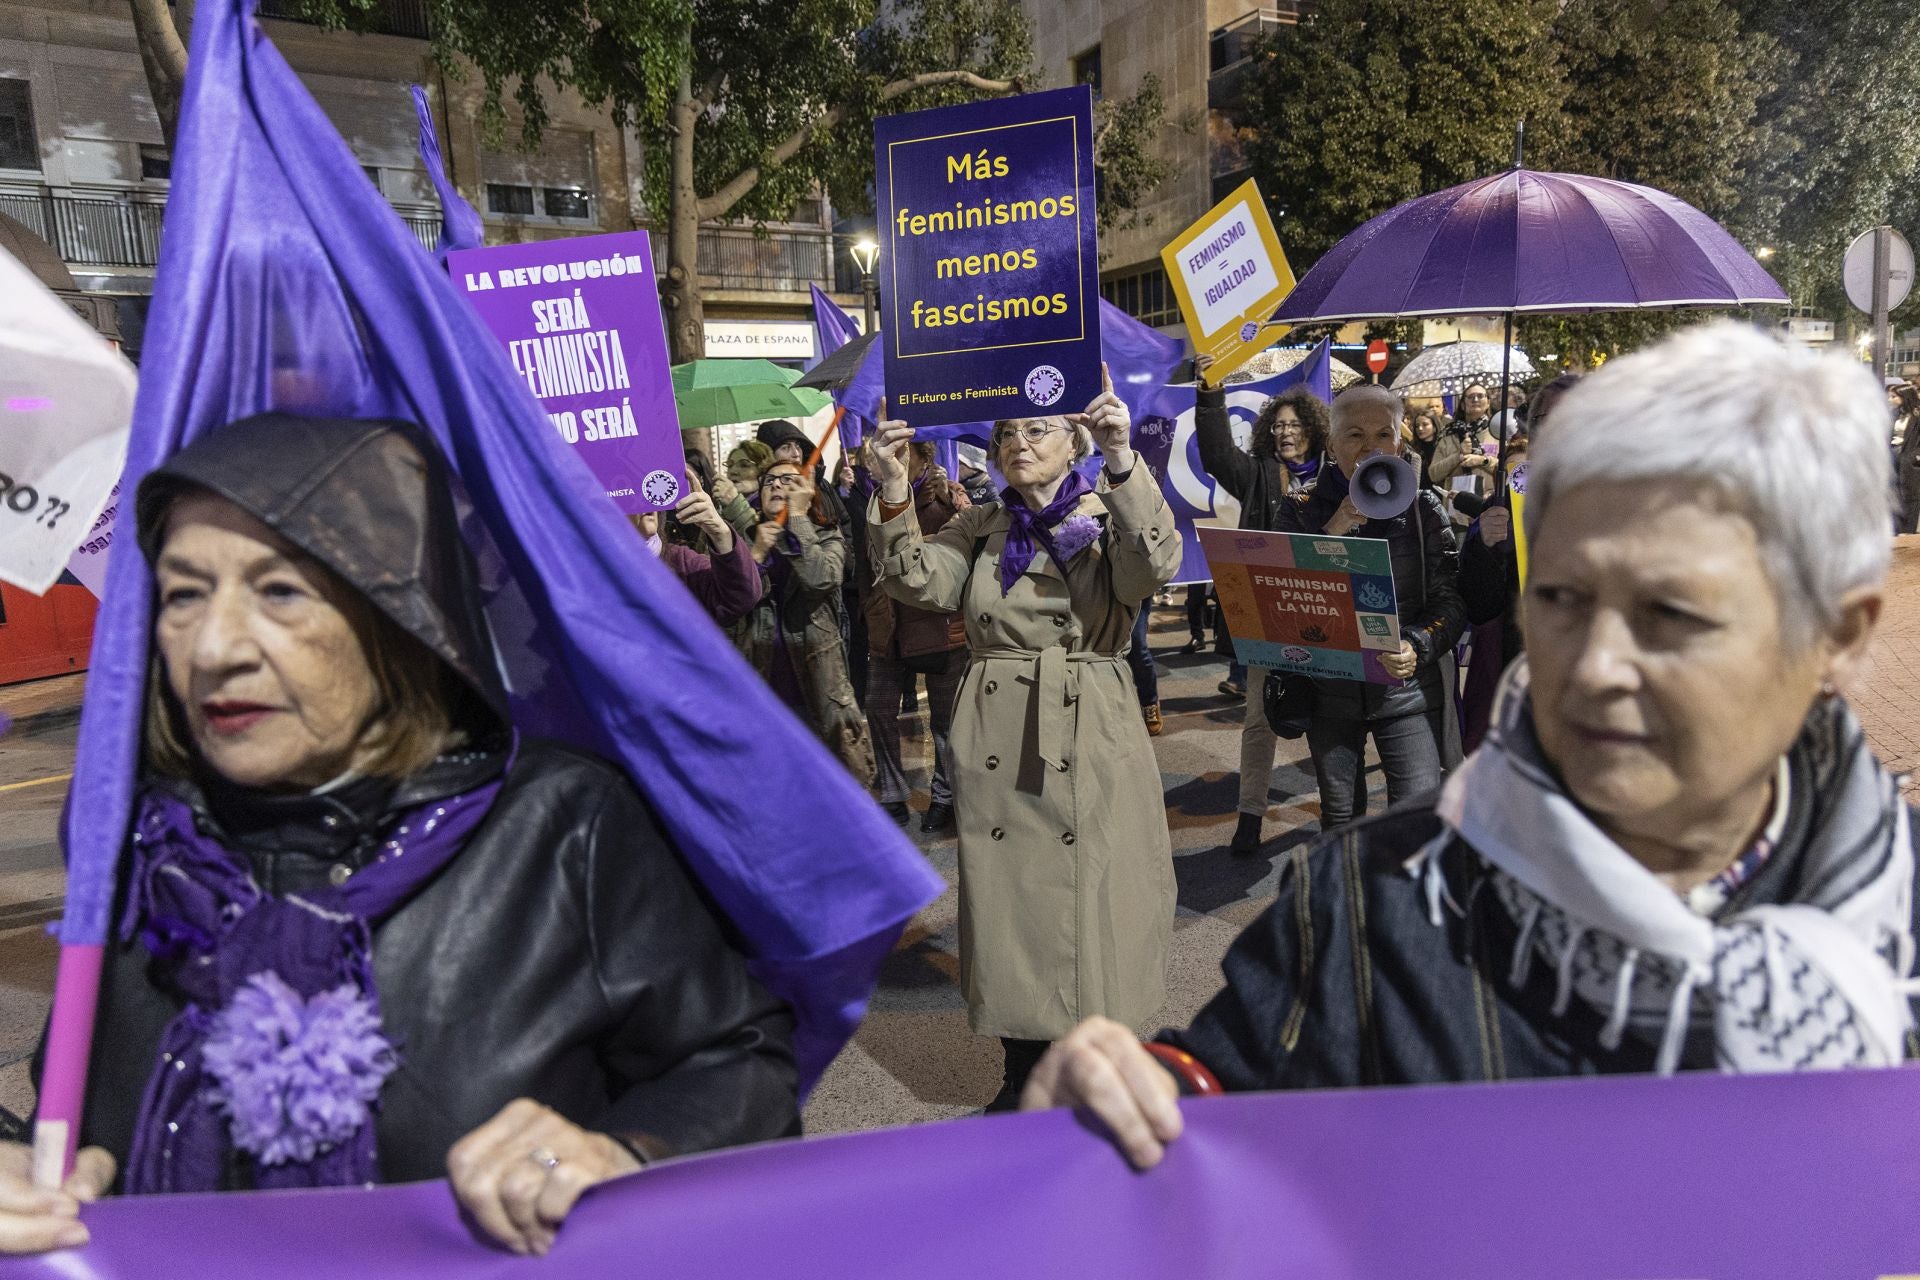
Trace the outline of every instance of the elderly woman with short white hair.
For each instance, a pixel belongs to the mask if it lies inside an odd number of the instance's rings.
[[[1207,1071],[1229,1090],[1348,1086],[1709,1069],[1746,1072],[1894,1065],[1913,1055],[1914,857],[1909,812],[1845,700],[1863,670],[1890,556],[1883,394],[1859,364],[1787,346],[1755,330],[1724,323],[1684,332],[1605,367],[1570,392],[1532,460],[1526,519],[1531,554],[1523,601],[1530,647],[1508,674],[1492,733],[1432,803],[1394,810],[1300,853],[1275,905],[1234,943],[1224,962],[1227,985],[1188,1028],[1146,1048],[1111,1024],[1084,1023],[1036,1068],[1024,1105],[1084,1104],[1101,1117],[1136,1164],[1151,1165],[1180,1130],[1177,1094]]]

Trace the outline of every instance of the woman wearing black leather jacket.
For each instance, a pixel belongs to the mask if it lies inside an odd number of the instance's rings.
[[[425,437],[407,424],[304,419],[268,414],[203,437],[146,478],[138,491],[138,545],[155,568],[155,652],[134,828],[120,891],[121,929],[107,950],[76,1181],[92,1192],[213,1191],[449,1178],[477,1226],[519,1253],[541,1253],[584,1188],[662,1157],[797,1132],[792,1011],[754,981],[645,801],[618,768],[566,746],[514,736],[471,560],[459,535],[443,462]]]
[[[1407,511],[1391,519],[1369,520],[1356,511],[1346,484],[1360,460],[1376,452],[1399,452],[1400,401],[1382,387],[1352,386],[1334,400],[1329,444],[1333,467],[1324,467],[1313,488],[1289,497],[1275,522],[1280,531],[1384,539],[1390,544],[1403,644],[1400,652],[1382,659],[1391,674],[1402,677],[1398,685],[1314,678],[1315,700],[1307,734],[1320,791],[1322,830],[1332,830],[1365,812],[1365,791],[1356,783],[1367,737],[1373,738],[1385,772],[1390,805],[1435,790],[1459,754],[1449,677],[1451,651],[1464,625],[1464,608],[1458,591],[1455,540],[1443,508],[1431,492],[1421,488]]]

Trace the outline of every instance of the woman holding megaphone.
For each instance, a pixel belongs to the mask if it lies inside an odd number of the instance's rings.
[[[1160,488],[1134,458],[1129,411],[1106,380],[1084,414],[999,421],[991,431],[989,455],[1008,483],[997,506],[965,508],[929,537],[915,518],[906,460],[914,429],[902,421],[881,421],[867,449],[875,488],[867,529],[880,587],[893,599],[919,609],[963,612],[972,659],[956,696],[951,729],[952,783],[959,827],[960,977],[973,1031],[1003,1039],[1006,1079],[989,1110],[1012,1110],[1028,1074],[1048,1045],[1090,1015],[1142,1027],[1161,1005],[1176,893],[1160,776],[1125,658],[1137,611],[1179,567],[1181,540]],[[1097,449],[1105,460],[1095,485],[1073,469]]]
[[[1359,384],[1334,399],[1328,445],[1334,468],[1323,467],[1313,487],[1290,496],[1276,515],[1276,530],[1385,540],[1390,544],[1402,639],[1400,649],[1381,660],[1399,686],[1314,677],[1314,706],[1306,734],[1317,778],[1323,831],[1339,827],[1365,812],[1365,791],[1358,783],[1367,736],[1373,737],[1386,777],[1390,805],[1438,789],[1447,766],[1458,760],[1458,735],[1448,678],[1451,651],[1464,625],[1464,608],[1457,587],[1456,545],[1447,515],[1432,491],[1421,489],[1412,475],[1397,479],[1371,458],[1400,455],[1402,402],[1385,388]]]

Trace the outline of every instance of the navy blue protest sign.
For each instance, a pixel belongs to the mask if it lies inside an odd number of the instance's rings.
[[[1078,412],[1100,392],[1098,258],[1095,224],[1091,89],[1083,86],[879,118],[875,123],[877,208],[886,387],[890,414],[919,426]]]

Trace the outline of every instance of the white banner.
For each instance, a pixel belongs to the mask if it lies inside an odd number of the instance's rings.
[[[55,583],[74,551],[86,540],[121,475],[137,379],[132,365],[9,254],[0,251],[0,579],[37,594]]]

